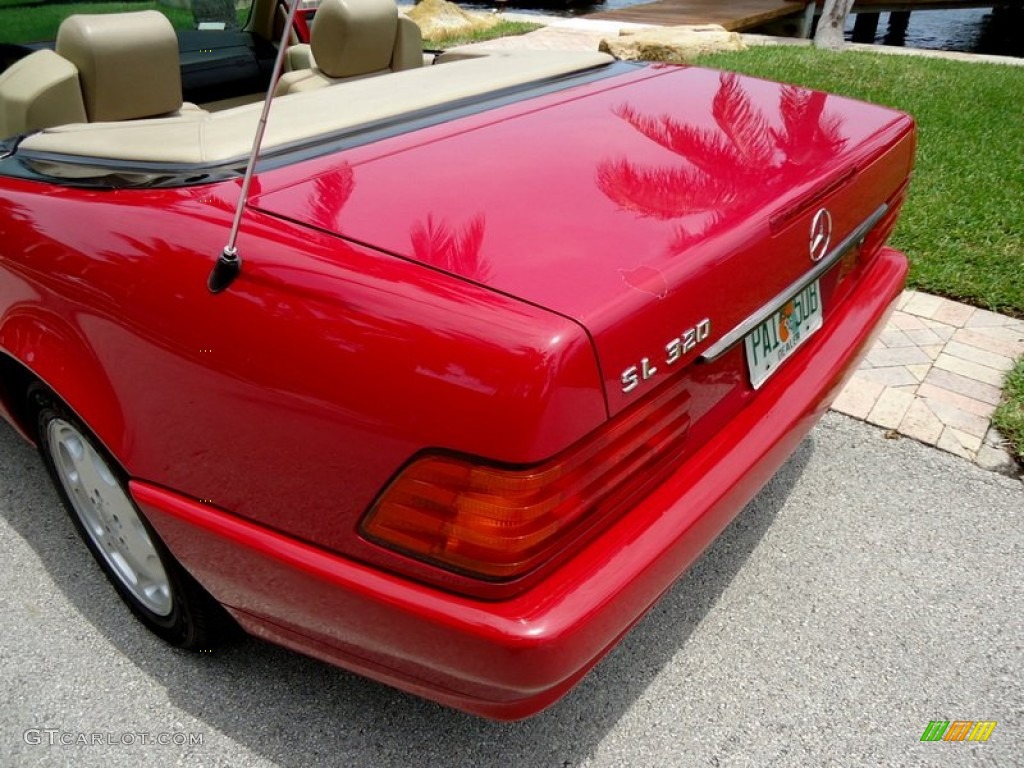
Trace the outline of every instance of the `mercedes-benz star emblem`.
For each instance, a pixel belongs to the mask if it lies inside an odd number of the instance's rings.
[[[809,244],[809,254],[812,261],[818,263],[828,252],[832,234],[832,217],[827,209],[822,208],[815,215],[811,224]]]

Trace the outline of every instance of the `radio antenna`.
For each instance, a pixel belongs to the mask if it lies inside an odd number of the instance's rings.
[[[248,193],[265,130],[272,99],[282,70],[285,56],[300,0],[291,0],[266,96],[243,179],[239,199],[237,204],[227,245],[225,246],[208,278],[208,289],[215,294],[225,290],[240,272],[241,260],[236,245],[242,216],[248,197]]]

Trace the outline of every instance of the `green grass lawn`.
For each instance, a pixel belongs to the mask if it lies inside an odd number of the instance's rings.
[[[470,33],[446,36],[439,38],[424,40],[424,50],[441,50],[461,45],[504,37],[522,35],[542,27],[543,25],[532,23],[502,20],[498,24],[491,28]]]
[[[993,418],[993,423],[1010,444],[1011,450],[1015,451],[1019,461],[1024,465],[1024,356],[1017,363],[1016,367],[1008,376],[1004,388],[1003,401],[997,410]]]

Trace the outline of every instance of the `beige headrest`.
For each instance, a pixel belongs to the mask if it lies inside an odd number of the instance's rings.
[[[61,22],[56,41],[56,52],[71,61],[78,69],[87,113],[90,122],[123,120],[161,115],[178,110],[182,104],[181,80],[177,38],[170,22],[159,12],[153,10],[115,14],[95,15],[73,15]]]
[[[48,49],[41,49],[17,61],[0,75],[0,138],[63,124],[87,122],[76,68],[70,62]]]
[[[398,24],[398,13],[394,0],[323,0],[316,11],[311,30],[311,48],[317,67],[326,75],[333,78],[344,78],[388,69],[391,65]]]

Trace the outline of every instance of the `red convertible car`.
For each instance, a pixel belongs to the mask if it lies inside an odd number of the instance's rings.
[[[278,56],[273,27],[290,28],[273,4],[257,2],[245,25],[179,32],[157,11],[68,17],[51,44],[7,44],[0,84],[0,414],[38,448],[82,537],[119,594],[142,622],[174,645],[203,650],[238,629],[469,712],[508,720],[532,715],[568,692],[663,594],[788,457],[857,365],[904,284],[906,259],[885,245],[905,197],[916,143],[913,121],[896,111],[799,88],[697,68],[621,63],[597,53],[450,53],[423,57],[418,30],[387,0],[323,0],[313,20],[311,42]]]

